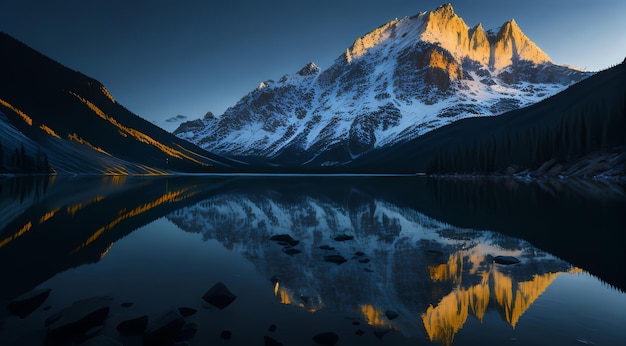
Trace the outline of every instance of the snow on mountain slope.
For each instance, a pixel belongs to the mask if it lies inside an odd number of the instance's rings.
[[[553,64],[548,56],[525,35],[514,20],[506,22],[496,33],[483,30],[481,23],[471,29],[448,4],[429,12],[391,21],[358,39],[324,72],[312,62],[297,73],[283,76],[279,81],[265,81],[219,117],[212,116],[183,123],[174,133],[205,148],[227,156],[254,158],[284,165],[332,165],[349,161],[372,149],[415,138],[431,130],[465,117],[495,115],[535,103],[590,75],[586,72]]]

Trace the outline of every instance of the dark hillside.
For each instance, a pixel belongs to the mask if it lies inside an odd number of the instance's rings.
[[[38,149],[47,154],[54,171],[78,173],[130,173],[149,174],[166,170],[190,172],[205,172],[229,170],[239,165],[232,161],[210,153],[172,135],[134,114],[118,103],[114,99],[100,82],[81,73],[70,69],[34,50],[4,33],[0,33],[0,110],[5,116],[0,118],[0,126],[5,154],[25,143],[27,155],[34,156]],[[5,167],[11,168],[6,158]],[[19,167],[12,167],[19,171]]]
[[[364,156],[347,166],[349,170],[363,172],[385,172],[406,173],[425,172],[437,174],[483,174],[487,173],[510,174],[523,172],[544,175],[594,175],[599,174],[624,175],[626,133],[625,103],[626,87],[626,69],[623,63],[599,73],[535,105],[498,116],[465,119],[433,131],[408,143],[382,149]]]

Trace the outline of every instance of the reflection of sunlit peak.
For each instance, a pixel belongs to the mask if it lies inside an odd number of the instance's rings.
[[[422,321],[431,341],[438,341],[445,345],[451,345],[455,335],[462,327],[466,321],[469,313],[469,295],[467,291],[462,289],[458,289],[446,296],[438,303],[436,307],[430,305],[422,316]]]
[[[494,287],[496,301],[507,322],[514,328],[522,315],[534,302],[550,285],[556,277],[564,272],[551,273],[547,273],[539,275],[535,275],[532,280],[523,282],[513,283],[512,279],[496,270],[491,274],[493,275]]]
[[[284,287],[280,287],[279,281],[274,284],[274,292],[275,296],[280,297],[280,303],[286,305],[293,305],[303,309],[311,313],[315,313],[324,307],[321,297],[317,296],[315,297],[311,297],[300,295],[296,295],[290,290]]]
[[[370,304],[361,305],[360,309],[362,314],[369,325],[379,328],[389,329],[396,330],[397,328],[387,319],[383,310],[377,308]]]
[[[454,283],[459,283],[462,281],[463,263],[463,252],[457,252],[449,256],[448,262],[443,264],[437,265],[432,265],[428,267],[431,280],[438,282],[446,282],[450,281]]]

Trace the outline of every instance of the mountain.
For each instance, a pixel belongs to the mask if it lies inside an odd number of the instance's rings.
[[[162,121],[153,121],[154,124],[170,132],[175,130],[175,129],[179,127],[180,124],[186,121],[188,121],[188,117],[184,115],[177,115],[166,119]]]
[[[525,35],[514,20],[507,21],[496,31],[485,31],[480,23],[471,29],[455,12],[448,3],[432,11],[391,21],[358,39],[323,72],[315,63],[309,63],[296,73],[264,82],[221,115],[186,122],[173,132],[181,138],[189,140],[208,150],[225,155],[289,166],[306,164],[311,167],[331,166],[350,161],[374,149],[408,141],[461,118],[495,115],[533,104],[591,75],[569,67],[557,65]]]
[[[463,119],[408,142],[373,151],[346,165],[343,169],[353,172],[399,172],[406,173],[425,172],[437,174],[461,173],[466,174],[524,174],[553,176],[626,177],[626,59],[622,63],[588,78],[558,94],[529,107],[512,111],[497,117]]]
[[[4,33],[0,33],[0,73],[2,79],[0,89],[0,172],[29,173],[36,172],[118,174],[162,174],[168,171],[197,172],[225,171],[238,169],[241,164],[208,152],[159,128],[129,111],[117,102],[100,82],[62,65],[45,56]]]

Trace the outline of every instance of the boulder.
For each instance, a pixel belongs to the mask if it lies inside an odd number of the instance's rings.
[[[336,241],[345,241],[354,239],[354,236],[350,235],[343,234],[338,236],[337,236],[333,239]]]
[[[385,316],[390,320],[392,320],[398,317],[399,316],[398,313],[392,310],[388,310],[386,311],[385,312]]]
[[[264,337],[264,345],[267,346],[281,346],[284,345],[280,342],[266,335]]]
[[[281,234],[279,235],[274,235],[270,237],[271,242],[272,241],[276,241],[285,245],[295,246],[300,243],[299,242],[299,241],[294,239],[288,234]]]
[[[186,307],[182,307],[178,308],[179,313],[184,317],[188,317],[193,315],[197,313],[197,310],[192,308]]]
[[[237,296],[232,293],[222,282],[218,282],[205,293],[202,298],[208,303],[220,309],[224,309],[229,305],[235,300]]]
[[[44,303],[48,297],[52,289],[41,289],[39,290],[32,291],[18,297],[13,300],[8,304],[8,308],[11,313],[18,316],[23,319],[28,316]]]
[[[339,255],[327,255],[329,256],[324,256],[324,261],[333,263],[338,264],[338,265],[346,262],[347,261],[343,256]]]
[[[84,336],[85,332],[103,324],[110,311],[111,297],[93,297],[78,301],[67,307],[45,320],[45,325],[48,331],[48,339],[53,341],[79,338]]]
[[[171,309],[166,312],[148,324],[143,339],[145,345],[166,345],[175,343],[177,341],[181,341],[183,328],[185,325],[185,320],[184,318],[177,309]]]
[[[87,346],[122,346],[123,344],[115,340],[108,337],[102,335],[98,335],[98,336],[92,338],[80,345]]]
[[[493,261],[498,264],[506,265],[510,265],[520,263],[520,260],[515,257],[511,256],[497,256],[493,258]]]
[[[316,335],[312,338],[314,342],[321,345],[330,346],[336,345],[336,342],[337,344],[339,338],[337,334],[333,332],[324,332],[326,333],[321,333]]]
[[[131,335],[139,335],[143,334],[146,329],[148,322],[148,316],[144,315],[136,318],[123,321],[118,324],[116,328],[120,334],[124,336]]]
[[[283,248],[283,252],[288,255],[294,255],[302,252],[303,251],[290,247],[285,247],[287,248]]]

